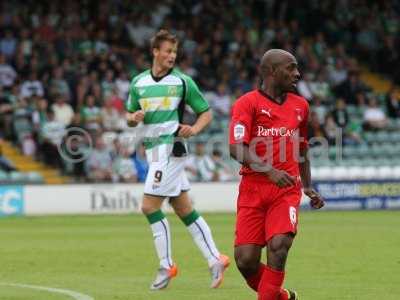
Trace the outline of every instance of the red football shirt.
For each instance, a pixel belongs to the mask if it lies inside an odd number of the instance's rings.
[[[299,152],[301,148],[308,146],[307,141],[307,125],[309,109],[308,102],[302,97],[292,93],[287,94],[284,102],[279,103],[260,90],[254,90],[244,95],[237,100],[232,107],[230,129],[230,144],[243,143],[249,145],[249,149],[264,161],[270,163],[275,169],[284,170],[293,176],[299,176]],[[249,174],[258,172],[248,166],[243,165],[239,174]]]

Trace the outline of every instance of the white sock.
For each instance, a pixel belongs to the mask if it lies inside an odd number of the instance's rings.
[[[169,269],[173,264],[171,250],[171,238],[169,224],[166,218],[164,218],[150,225],[152,230],[154,242],[158,257],[160,261],[160,266]]]
[[[205,220],[200,216],[194,221],[194,222],[187,226],[187,227],[193,238],[196,244],[202,253],[204,257],[207,261],[209,266],[211,266],[219,260],[220,253],[217,248],[213,239],[211,231]]]

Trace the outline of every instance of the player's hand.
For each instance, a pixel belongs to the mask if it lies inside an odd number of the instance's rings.
[[[270,171],[266,172],[267,177],[274,183],[280,187],[282,187],[281,188],[290,186],[295,185],[296,181],[296,177],[290,175],[286,172],[282,170],[278,170],[273,168]]]
[[[178,135],[179,137],[188,138],[197,134],[197,133],[192,126],[188,125],[180,124],[179,127]]]
[[[324,200],[321,195],[312,188],[304,188],[304,194],[308,196],[310,199],[310,206],[315,209],[319,209],[323,207],[325,204]]]
[[[133,113],[126,113],[126,118],[128,122],[132,122],[139,123],[144,120],[144,116],[145,114],[143,110],[140,110]]]

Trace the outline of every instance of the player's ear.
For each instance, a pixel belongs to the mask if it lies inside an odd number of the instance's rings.
[[[152,51],[153,58],[157,56],[160,50],[157,48],[153,48]]]

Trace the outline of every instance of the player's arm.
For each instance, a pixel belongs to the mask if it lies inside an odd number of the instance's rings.
[[[229,148],[231,157],[240,163],[250,168],[254,171],[264,174],[269,177],[269,179],[280,187],[290,186],[295,184],[295,178],[284,171],[275,169],[272,165],[267,162],[262,161],[255,152],[255,147],[249,147],[251,137],[250,136],[252,126],[253,116],[252,109],[243,97],[242,99],[237,100],[232,109],[232,116],[230,124],[230,144]]]
[[[177,135],[181,137],[187,138],[191,136],[199,134],[212,120],[212,113],[207,102],[194,81],[190,77],[186,77],[186,97],[185,101],[193,110],[197,114],[197,118],[196,122],[192,126],[184,124],[180,124],[180,129]]]
[[[140,107],[138,94],[136,93],[135,88],[132,84],[129,93],[129,97],[125,105],[127,111],[125,115],[127,122],[128,126],[131,127],[135,127],[141,122],[144,120],[144,112]]]
[[[266,175],[269,179],[280,187],[291,186],[295,184],[295,177],[290,175],[285,171],[276,169],[270,164],[261,160],[254,151],[250,150],[249,146],[243,143],[238,143],[234,144],[230,144],[229,151],[230,149],[230,156],[240,163],[249,167],[254,171],[261,173]]]
[[[308,134],[307,132],[308,112],[307,108],[306,116],[300,126],[300,137],[299,150],[300,158],[299,167],[300,175],[303,187],[304,194],[308,196],[311,200],[310,199],[310,204],[312,208],[319,209],[324,206],[324,201],[320,194],[312,188],[311,171],[309,158],[308,151],[308,145],[307,138]]]

